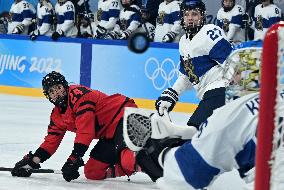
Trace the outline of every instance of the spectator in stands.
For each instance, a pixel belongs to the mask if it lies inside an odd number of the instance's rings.
[[[243,21],[244,9],[242,6],[235,4],[235,0],[222,0],[222,8],[220,8],[217,14],[217,25],[224,30],[225,34],[226,34],[229,41],[234,42],[241,42],[245,41],[245,34],[244,25]]]
[[[253,19],[254,23],[253,21],[254,35],[254,40],[263,40],[264,37],[266,32],[268,29],[270,27],[281,20],[281,10],[277,5],[273,4],[273,0],[262,0],[262,3],[256,6],[255,9]]]
[[[121,4],[119,0],[99,0],[98,3],[97,19],[98,23],[96,32],[95,33],[95,37],[99,39],[104,38],[106,34],[112,31],[117,23],[118,19],[119,21],[119,16],[121,8]]]
[[[57,2],[55,6],[55,11],[57,19],[57,24],[56,31],[52,34],[51,38],[54,40],[56,40],[60,37],[64,36],[69,37],[76,37],[78,32],[77,28],[75,24],[75,10],[74,6],[72,2],[68,0],[57,0]]]
[[[179,16],[180,8],[180,1],[176,0],[164,0],[159,6],[158,12],[158,16],[156,22],[155,38],[154,39],[155,42],[178,42],[180,37],[181,28],[180,21],[180,14]]]
[[[22,0],[15,0],[15,1],[12,5],[10,11],[10,21],[8,24],[8,34],[28,34],[29,30],[33,23],[33,19],[35,19],[36,15],[36,11],[32,4],[31,5],[28,1]]]
[[[37,5],[37,29],[33,31],[30,35],[30,39],[33,40],[34,40],[40,35],[51,36],[54,31],[53,32],[54,26],[54,19],[55,13],[52,5],[49,0],[40,0],[38,4]]]

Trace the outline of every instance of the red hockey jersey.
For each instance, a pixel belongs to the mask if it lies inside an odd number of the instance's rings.
[[[108,139],[113,137],[118,122],[122,119],[125,107],[137,107],[132,99],[130,99],[123,95],[119,94],[115,94],[109,96],[97,90],[93,90],[84,86],[78,85],[70,85],[68,92],[68,106],[65,113],[60,113],[60,108],[56,106],[52,111],[50,118],[50,123],[48,126],[48,132],[43,143],[41,144],[40,148],[42,148],[50,154],[50,156],[55,153],[61,142],[64,136],[66,131],[70,131],[76,133],[74,143],[78,143],[89,146],[93,139],[106,138]]]

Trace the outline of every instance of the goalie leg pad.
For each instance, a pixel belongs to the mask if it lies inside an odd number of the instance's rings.
[[[136,156],[136,159],[139,166],[141,167],[142,171],[146,173],[151,179],[154,182],[159,178],[163,176],[163,170],[159,164],[157,160],[153,159],[152,157],[147,154],[146,150],[142,149],[144,150],[140,150]]]

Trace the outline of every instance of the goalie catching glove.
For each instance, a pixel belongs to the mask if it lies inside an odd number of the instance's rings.
[[[167,89],[163,91],[163,92],[157,100],[156,99],[155,107],[159,115],[162,116],[164,115],[164,111],[170,112],[171,111],[172,111],[175,105],[178,100],[178,94],[174,89],[170,88]]]
[[[38,169],[40,168],[40,164],[34,162],[33,160],[34,156],[30,150],[29,154],[25,155],[22,160],[16,163],[12,171],[11,172],[12,176],[23,177],[30,177],[32,173],[31,170],[32,169]]]

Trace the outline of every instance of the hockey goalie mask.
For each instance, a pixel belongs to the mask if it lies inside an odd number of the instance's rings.
[[[191,36],[195,35],[203,26],[206,22],[206,11],[205,4],[200,0],[185,0],[181,5],[180,13],[181,15],[181,24],[186,33],[187,34]]]
[[[47,99],[56,106],[59,106],[62,110],[66,110],[68,102],[68,94],[67,96],[68,88],[69,88],[68,83],[63,75],[57,72],[53,71],[52,72],[48,74],[43,78],[42,82],[43,92]]]
[[[222,0],[222,6],[224,10],[224,12],[228,12],[232,10],[234,8],[235,4],[235,0]]]

